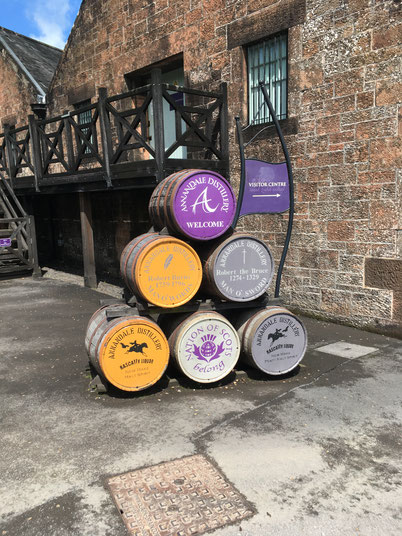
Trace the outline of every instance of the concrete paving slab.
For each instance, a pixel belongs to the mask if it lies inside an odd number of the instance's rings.
[[[256,508],[258,514],[240,524],[215,531],[218,536],[301,535],[400,535],[402,523],[402,475],[401,451],[402,391],[400,387],[402,352],[400,341],[342,326],[303,318],[309,334],[309,349],[299,368],[285,377],[266,378],[251,370],[234,374],[218,387],[196,386],[180,379],[169,383],[165,378],[147,392],[134,394],[110,393],[99,395],[88,388],[90,377],[83,342],[87,322],[103,294],[69,283],[51,280],[20,279],[0,282],[0,398],[1,438],[0,535],[31,536],[127,536],[127,532],[106,485],[108,477],[197,453],[209,456],[228,479]],[[320,347],[339,341],[378,348],[377,352],[359,358],[349,359],[315,351]]]
[[[348,342],[341,341],[334,343],[330,344],[316,348],[316,352],[317,351],[346,358],[351,359],[364,356],[374,352],[378,350],[378,348],[359,345]]]

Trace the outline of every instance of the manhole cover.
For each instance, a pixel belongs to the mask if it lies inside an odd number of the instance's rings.
[[[342,357],[351,359],[363,356],[369,354],[378,350],[378,348],[359,345],[350,343],[343,341],[341,341],[334,343],[317,348],[316,349],[317,351]]]
[[[137,536],[186,536],[201,535],[208,531],[244,520],[255,513],[254,509],[247,501],[225,478],[221,472],[202,455],[195,455],[109,478],[108,486],[130,534]]]

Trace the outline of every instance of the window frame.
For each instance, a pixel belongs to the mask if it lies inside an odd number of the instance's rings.
[[[272,118],[269,113],[267,106],[264,104],[262,107],[263,97],[261,92],[261,97],[258,99],[257,110],[252,109],[252,90],[250,83],[252,78],[250,60],[250,49],[282,37],[285,37],[285,60],[286,76],[280,80],[281,83],[286,82],[284,96],[282,93],[281,97],[284,101],[285,107],[284,115],[276,111],[276,102],[272,102],[274,108],[280,121],[285,121],[289,119],[289,110],[288,106],[289,96],[289,39],[288,30],[284,30],[265,37],[256,41],[248,43],[244,46],[244,54],[246,66],[247,88],[247,108],[248,124],[257,127],[271,125],[273,124]],[[255,114],[260,108],[266,112],[264,114]],[[268,62],[264,61],[264,73]],[[269,87],[267,83],[268,93],[271,99]],[[262,116],[260,121],[259,119],[260,115]],[[284,57],[281,55],[280,60]]]
[[[89,140],[93,144],[94,135],[92,121],[92,110],[88,110],[84,112],[80,112],[80,108],[83,108],[91,105],[93,99],[89,98],[74,104],[74,108],[77,113],[77,123],[80,127],[84,135],[91,130],[91,136]],[[88,146],[86,146],[82,157],[87,158],[93,157],[92,152]],[[88,113],[90,116],[90,121],[82,121],[84,114],[86,120],[88,117]],[[85,125],[86,124],[89,126],[84,127],[81,125]],[[82,144],[81,140],[78,142]]]
[[[183,77],[183,85],[185,85],[186,75],[184,68],[183,52],[172,56],[168,57],[163,60],[146,66],[140,69],[125,74],[124,76],[127,87],[130,90],[138,88],[152,84],[152,71],[155,69],[160,69],[162,73],[162,76],[177,70],[181,70]],[[153,129],[152,125],[153,121],[152,117],[153,109],[148,108],[146,113],[147,121],[147,129],[146,140],[153,148]],[[134,96],[134,104],[137,106],[138,102],[138,96]],[[166,122],[165,123],[165,145],[167,142]],[[179,157],[171,155],[169,158],[177,158]],[[181,93],[183,100],[184,105],[184,94]],[[173,94],[170,90],[169,94]],[[184,126],[184,122],[182,119],[182,123]],[[163,98],[164,104],[166,102]]]

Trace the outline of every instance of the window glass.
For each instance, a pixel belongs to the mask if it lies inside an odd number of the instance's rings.
[[[260,79],[265,81],[269,96],[278,118],[283,119],[287,117],[287,34],[280,34],[261,42],[247,47],[249,114],[249,121],[258,124],[272,122],[268,108],[265,104],[263,98],[259,85]]]
[[[78,124],[84,126],[80,129],[85,136],[90,132],[91,128],[92,114],[92,110],[88,110],[82,112],[78,114],[77,119]],[[79,103],[79,104],[75,105],[76,110],[79,111],[79,109],[90,105],[92,100],[88,99]],[[90,147],[86,146],[84,153],[86,155],[91,153]],[[80,138],[77,142],[82,146],[83,142]],[[93,142],[92,134],[89,140],[92,144]]]

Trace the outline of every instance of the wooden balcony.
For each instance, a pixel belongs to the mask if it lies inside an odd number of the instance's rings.
[[[163,84],[155,73],[152,84],[110,97],[104,88],[100,88],[97,102],[78,110],[68,111],[59,116],[40,120],[31,115],[26,126],[18,128],[5,127],[4,132],[0,134],[0,171],[17,194],[104,190],[109,188],[122,189],[154,186],[169,174],[175,171],[194,168],[214,170],[228,176],[228,164],[227,87],[223,83],[219,92],[208,92]],[[169,140],[166,135],[166,124],[169,120]],[[85,111],[88,118],[87,122],[81,122]]]

